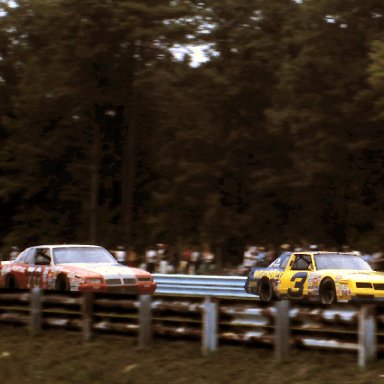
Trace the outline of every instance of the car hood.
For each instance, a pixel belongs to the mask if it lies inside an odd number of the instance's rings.
[[[134,278],[136,275],[135,271],[129,267],[123,265],[117,264],[85,263],[71,263],[66,264],[59,264],[58,267],[77,273],[84,276],[93,275],[97,274],[109,279],[118,278]]]
[[[344,279],[352,280],[358,282],[384,283],[384,274],[383,272],[371,271],[352,270],[348,271],[336,270],[326,270],[327,274],[331,274],[335,276],[341,276],[343,280]],[[324,272],[326,271],[321,271]]]

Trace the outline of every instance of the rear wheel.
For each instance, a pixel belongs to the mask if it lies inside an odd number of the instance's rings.
[[[337,302],[336,292],[335,287],[334,281],[330,278],[325,278],[322,282],[319,289],[319,296],[321,304],[329,305],[334,303]]]
[[[9,275],[6,277],[5,284],[5,288],[12,290],[18,289],[19,288],[15,277],[13,275]]]
[[[55,290],[60,291],[68,291],[69,289],[69,285],[67,277],[64,275],[59,275],[57,278],[55,285]]]
[[[269,279],[265,278],[264,278],[260,281],[259,286],[259,295],[260,301],[264,303],[268,303],[272,301],[273,297],[273,290],[272,285]]]

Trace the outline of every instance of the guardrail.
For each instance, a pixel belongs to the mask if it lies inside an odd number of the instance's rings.
[[[359,365],[363,367],[379,353],[384,351],[384,307],[370,305],[361,307],[346,305],[338,305],[326,307],[283,301],[272,305],[266,305],[259,302],[255,296],[246,294],[243,289],[245,277],[233,277],[172,275],[158,275],[154,276],[159,288],[154,296],[134,296],[103,294],[83,294],[71,292],[63,293],[33,289],[29,291],[12,292],[0,290],[0,322],[29,325],[32,335],[38,334],[46,328],[58,328],[82,330],[84,339],[89,341],[97,332],[111,332],[125,334],[138,335],[139,345],[144,346],[149,345],[153,336],[162,336],[202,340],[202,349],[204,353],[215,351],[220,343],[242,343],[250,345],[270,345],[275,347],[277,359],[285,359],[290,347],[347,350],[357,352]]]
[[[361,345],[367,322],[359,331],[359,307],[346,305],[335,305],[331,307],[321,307],[317,304],[305,304],[296,302],[291,308],[279,309],[280,302],[275,306],[262,305],[257,296],[244,292],[244,285],[247,277],[235,276],[217,276],[175,275],[155,274],[154,278],[158,285],[155,296],[182,297],[199,297],[221,299],[218,317],[219,321],[218,338],[223,341],[233,341],[246,343],[273,344],[280,352],[279,357],[285,356],[283,345],[292,344],[300,347],[359,351],[359,357],[364,349]],[[281,341],[282,348],[277,348],[276,341],[284,328],[280,324],[290,323],[290,341]],[[377,346],[376,339],[371,334],[370,339],[375,339],[375,343],[367,343],[366,348],[384,350],[384,345]],[[366,357],[373,355],[377,352],[366,353]],[[380,316],[376,319],[382,325]],[[282,323],[280,318],[285,319]]]
[[[231,298],[250,299],[255,300],[257,296],[249,294],[244,291],[245,277],[237,276],[213,276],[199,275],[167,274],[154,274],[154,279],[158,285],[156,292],[156,295],[168,295],[192,297],[211,296],[219,298]]]

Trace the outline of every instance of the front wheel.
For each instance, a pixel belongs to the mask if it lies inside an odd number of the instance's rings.
[[[336,292],[335,287],[334,281],[330,278],[325,278],[322,282],[319,289],[319,296],[321,304],[329,305],[334,303],[337,302]]]
[[[59,275],[57,278],[55,285],[55,290],[60,291],[68,291],[69,289],[69,285],[67,277],[64,275]]]
[[[264,303],[268,303],[272,301],[273,295],[273,290],[272,285],[269,279],[265,278],[264,278],[260,281],[259,286],[259,295],[260,301]]]

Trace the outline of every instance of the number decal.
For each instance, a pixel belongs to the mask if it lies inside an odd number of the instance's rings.
[[[288,288],[288,295],[295,298],[300,298],[303,296],[304,286],[308,274],[305,272],[298,272],[292,276],[291,281],[294,281],[295,283],[292,290],[292,288]]]
[[[27,288],[39,287],[41,279],[41,268],[39,267],[29,267],[26,274],[27,286]]]

